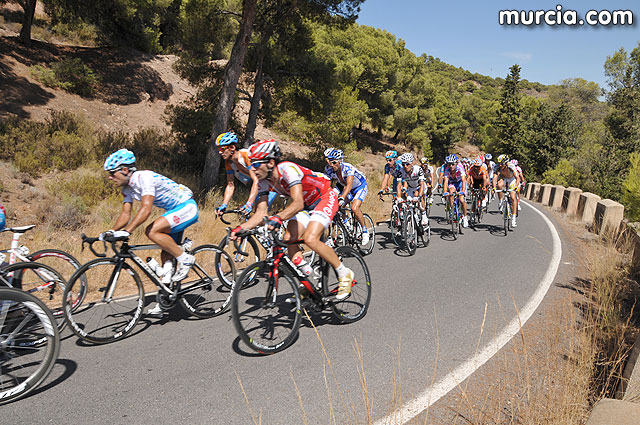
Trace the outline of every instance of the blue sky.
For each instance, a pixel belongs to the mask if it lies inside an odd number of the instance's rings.
[[[424,53],[437,57],[452,65],[493,77],[506,77],[510,66],[517,62],[522,68],[521,77],[546,84],[555,84],[566,78],[578,77],[597,82],[602,88],[607,88],[603,67],[606,58],[621,47],[630,52],[640,40],[640,2],[625,0],[538,1],[524,0],[517,1],[495,0],[476,1],[466,0],[366,0],[361,7],[358,23],[387,30],[406,42],[406,47],[417,55]],[[502,26],[498,24],[498,11],[503,10],[555,10],[559,4],[563,11],[576,10],[581,17],[589,10],[632,10],[634,17],[634,26],[546,26]]]

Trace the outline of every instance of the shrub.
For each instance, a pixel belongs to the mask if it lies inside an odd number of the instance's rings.
[[[568,159],[563,159],[558,162],[555,168],[545,171],[543,175],[542,183],[547,184],[562,185],[566,187],[571,186],[580,186],[580,174],[575,169]]]
[[[52,195],[66,199],[79,198],[85,208],[92,208],[96,206],[103,200],[112,197],[117,197],[119,193],[118,188],[109,182],[105,175],[96,166],[96,170],[83,169],[76,172],[66,179],[59,178],[50,183],[47,188]]]
[[[54,88],[58,88],[60,84],[53,70],[44,67],[40,65],[34,65],[30,70],[31,76],[41,83],[48,87]]]
[[[629,173],[622,184],[623,188],[623,191],[621,200],[625,207],[625,212],[628,218],[632,221],[640,221],[640,153],[636,152],[631,154],[630,158],[631,166]]]
[[[98,34],[94,25],[90,25],[80,20],[78,21],[64,23],[60,22],[54,25],[52,29],[55,34],[64,38],[73,45],[94,46],[97,44]]]
[[[52,65],[52,69],[56,76],[61,88],[68,91],[79,95],[88,97],[92,95],[95,87],[99,81],[98,77],[91,68],[83,63],[81,59],[77,58],[70,58],[56,62]]]

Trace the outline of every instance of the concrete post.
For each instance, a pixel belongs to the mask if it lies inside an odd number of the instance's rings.
[[[561,185],[556,185],[552,187],[549,204],[554,210],[561,210],[563,197],[564,195],[565,187]]]
[[[548,206],[549,204],[551,192],[553,185],[549,184],[543,184],[541,187],[540,195],[539,196],[539,200],[542,204],[543,205]]]
[[[577,210],[577,218],[581,221],[589,228],[593,223],[597,202],[601,200],[599,196],[589,192],[585,192],[580,195]]]
[[[624,205],[609,199],[604,199],[597,202],[594,217],[594,232],[598,234],[603,234],[607,232],[618,232],[619,228],[624,216]]]
[[[531,183],[527,184],[532,187],[529,193],[528,199],[537,202],[540,190],[540,183]]]
[[[564,192],[562,204],[562,210],[569,216],[575,216],[577,212],[578,203],[580,195],[583,191],[581,189],[573,187],[568,187]]]

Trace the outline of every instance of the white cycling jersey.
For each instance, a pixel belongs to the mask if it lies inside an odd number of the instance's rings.
[[[183,185],[179,184],[164,176],[149,170],[142,171],[134,171],[127,186],[123,187],[122,192],[124,198],[123,203],[131,203],[135,200],[140,201],[143,196],[150,195],[154,196],[154,200],[153,205],[166,210],[170,210],[192,198],[193,194],[189,188]]]

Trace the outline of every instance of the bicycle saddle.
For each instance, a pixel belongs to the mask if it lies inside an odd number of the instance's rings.
[[[7,228],[3,229],[2,232],[11,231],[9,232],[18,233],[24,233],[31,229],[35,227],[35,225],[26,225],[28,226],[23,226]]]

